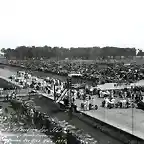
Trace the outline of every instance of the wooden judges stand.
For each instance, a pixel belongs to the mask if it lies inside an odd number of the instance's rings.
[[[74,106],[72,100],[71,89],[72,91],[72,78],[70,77],[67,78],[66,86],[62,93],[61,93],[60,97],[57,98],[55,90],[55,83],[54,86],[54,99],[56,103],[58,103],[65,98],[66,98],[66,93],[68,93],[68,98],[67,96],[68,104],[65,108],[69,111],[68,112],[71,120],[72,116],[73,109],[74,111],[76,110],[76,107],[75,110],[74,109]]]

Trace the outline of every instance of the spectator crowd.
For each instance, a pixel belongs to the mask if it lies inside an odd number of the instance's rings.
[[[137,81],[142,80],[144,76],[144,70],[143,66],[141,66],[133,64],[113,63],[111,63],[103,62],[99,63],[95,61],[75,61],[65,60],[61,61],[49,60],[48,61],[42,60],[25,60],[21,61],[19,60],[15,60],[13,61],[9,61],[9,64],[21,67],[23,67],[26,69],[35,70],[52,73],[64,76],[69,76],[67,75],[71,73],[76,74],[81,74],[81,77],[82,79],[94,81],[96,84],[113,83],[131,83]]]

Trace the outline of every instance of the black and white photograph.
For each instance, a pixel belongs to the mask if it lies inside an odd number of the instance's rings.
[[[0,144],[144,144],[144,18],[144,0],[0,0]]]

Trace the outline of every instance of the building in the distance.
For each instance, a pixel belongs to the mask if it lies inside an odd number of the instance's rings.
[[[7,64],[7,59],[5,58],[4,53],[3,54],[0,50],[0,64]]]

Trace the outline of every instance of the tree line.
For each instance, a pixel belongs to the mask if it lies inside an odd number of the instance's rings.
[[[78,58],[84,59],[88,59],[105,58],[109,56],[110,56],[114,58],[123,56],[126,57],[132,57],[137,55],[140,56],[144,56],[144,53],[140,50],[138,54],[136,54],[136,49],[134,48],[128,48],[110,47],[104,47],[102,48],[98,47],[94,47],[80,48],[82,47],[75,48],[71,48],[55,47],[46,46],[40,47],[30,46],[32,47],[24,46],[20,46],[14,49],[8,48],[2,48],[1,50],[4,54],[7,59],[33,59],[31,58],[39,59],[41,58],[48,59],[52,58],[61,59],[67,58],[72,59],[80,59]]]

